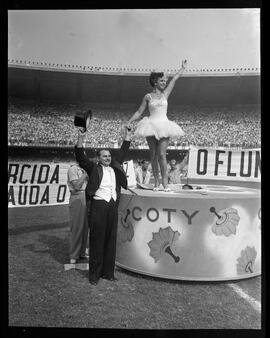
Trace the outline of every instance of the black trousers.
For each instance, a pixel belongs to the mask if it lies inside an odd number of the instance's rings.
[[[91,210],[89,216],[89,224],[90,228],[89,245],[90,250],[89,261],[89,281],[97,281],[102,276],[109,278],[114,277],[114,273],[116,250],[117,229],[118,215],[118,205],[112,198],[108,203],[104,200],[95,200],[93,199],[91,203]]]

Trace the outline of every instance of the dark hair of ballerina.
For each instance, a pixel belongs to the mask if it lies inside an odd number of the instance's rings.
[[[164,73],[162,72],[153,72],[150,74],[149,81],[151,86],[154,87],[158,79],[164,76]]]

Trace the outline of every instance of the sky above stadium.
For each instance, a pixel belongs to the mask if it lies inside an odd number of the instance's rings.
[[[175,69],[179,67],[182,59],[188,59],[188,69],[225,68],[260,67],[260,10],[255,8],[250,9],[166,9],[110,10],[9,10],[8,15],[8,59],[14,59],[65,64],[75,64],[89,66],[163,69]]]

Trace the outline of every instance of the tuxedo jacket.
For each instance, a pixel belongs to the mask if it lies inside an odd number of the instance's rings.
[[[87,172],[89,178],[88,183],[86,189],[86,196],[87,200],[92,199],[99,187],[103,176],[103,170],[102,165],[94,163],[88,159],[84,151],[84,148],[79,148],[75,145],[75,152],[76,160],[83,169]],[[123,162],[130,145],[130,141],[124,141],[120,149],[119,150],[116,158],[112,158],[110,166],[114,170],[115,174],[116,181],[116,185],[117,203],[119,203],[121,187],[127,190],[127,180],[126,175],[121,165]]]

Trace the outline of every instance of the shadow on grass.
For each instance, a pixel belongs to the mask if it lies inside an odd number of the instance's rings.
[[[28,233],[45,230],[50,230],[67,227],[69,226],[68,222],[63,222],[65,223],[50,224],[40,225],[36,225],[28,226],[17,228],[8,229],[8,235],[18,235]]]
[[[68,262],[69,252],[69,242],[68,238],[66,238],[62,239],[56,236],[43,234],[38,235],[38,243],[30,244],[23,247],[35,253],[40,253],[45,252],[49,254],[53,259],[61,264],[64,264]]]
[[[237,283],[244,280],[233,280],[213,281],[202,281],[182,280],[170,279],[153,276],[145,275],[128,270],[126,270],[120,267],[116,267],[115,271],[123,275],[129,276],[130,277],[134,277],[138,280],[150,281],[161,282],[169,284],[180,284],[184,286],[187,285],[197,285],[204,286],[215,285],[217,286],[220,285],[222,286],[227,283],[233,284],[231,283]],[[260,276],[255,276],[248,279],[253,279],[258,277]]]

